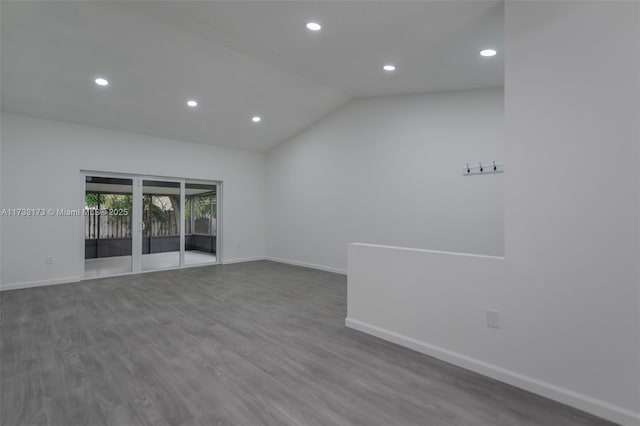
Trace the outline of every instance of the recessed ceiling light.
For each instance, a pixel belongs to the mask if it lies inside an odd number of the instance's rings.
[[[100,86],[105,86],[109,85],[109,81],[103,78],[96,78],[95,81],[96,84]]]
[[[252,121],[256,123],[260,122],[261,121],[261,117],[259,116],[254,116],[253,118],[252,116]]]
[[[188,100],[186,104],[190,107],[194,108],[194,107],[198,106],[198,102],[194,100]]]
[[[496,55],[497,53],[497,51],[493,49],[485,49],[480,52],[480,55],[486,57],[491,57]]]
[[[389,72],[397,70],[395,69],[397,68],[393,65],[389,64],[385,65],[384,64],[383,68],[385,71],[389,71]]]
[[[308,22],[306,25],[307,29],[311,30],[312,31],[317,31],[321,30],[322,26],[318,23],[314,22]]]

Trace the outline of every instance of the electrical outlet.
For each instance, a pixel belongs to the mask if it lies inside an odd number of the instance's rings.
[[[494,328],[499,329],[500,327],[499,312],[496,310],[490,309],[486,311],[486,316],[487,326],[491,328]]]
[[[46,259],[46,264],[53,264],[53,257],[51,256],[47,256]]]

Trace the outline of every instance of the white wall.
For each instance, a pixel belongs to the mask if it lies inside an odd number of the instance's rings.
[[[426,95],[375,98],[355,101],[286,143],[269,152],[267,156],[266,193],[267,253],[269,257],[305,264],[315,264],[330,270],[345,271],[347,243],[355,241],[497,255],[503,254],[503,175],[466,177],[461,174],[466,162],[503,160],[504,118],[502,89],[494,89]]]
[[[225,262],[243,259],[264,257],[264,155],[259,154],[144,136],[7,114],[1,116],[1,195],[1,207],[6,208],[82,208],[83,202],[81,195],[83,184],[80,174],[81,169],[103,171],[181,177],[223,181],[223,204],[222,255]],[[84,246],[79,217],[41,217],[37,218],[3,217],[1,223],[1,283],[5,288],[24,283],[60,281],[75,279],[82,276]],[[54,256],[54,265],[45,265],[45,256]]]
[[[376,327],[389,332],[381,337],[394,340],[392,334],[404,336],[398,343],[403,344],[410,338],[429,345],[429,349],[442,359],[448,350],[481,360],[493,359],[498,353],[509,359],[510,354],[502,351],[507,331],[499,333],[485,325],[485,309],[504,305],[496,303],[497,296],[503,289],[505,278],[504,257],[471,255],[387,246],[353,243],[349,245],[348,314],[347,325],[369,332],[381,331],[369,329]],[[503,321],[502,329],[510,330],[509,323]],[[419,346],[413,349],[421,350]]]
[[[506,101],[505,260],[487,259],[384,247],[353,246],[350,259],[348,324],[628,425],[640,425],[640,231],[640,133],[639,4],[635,2],[522,2],[506,2]],[[498,331],[485,328],[485,309],[499,309],[503,327]]]

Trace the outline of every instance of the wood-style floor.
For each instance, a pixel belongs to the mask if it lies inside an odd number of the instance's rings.
[[[0,296],[1,426],[26,425],[88,426],[95,425],[137,426],[254,425],[386,425],[474,426],[529,425],[566,426],[611,424],[581,412],[384,341],[346,328],[346,278],[340,275],[268,262],[250,263],[187,269],[4,292]]]

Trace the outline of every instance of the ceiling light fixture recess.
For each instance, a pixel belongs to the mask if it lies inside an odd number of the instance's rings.
[[[94,83],[100,86],[107,86],[109,85],[109,81],[104,78],[96,78],[94,81],[96,82]]]
[[[480,54],[481,56],[486,57],[491,57],[496,55],[497,53],[497,51],[493,49],[485,49],[480,52]]]
[[[383,68],[386,71],[391,72],[396,70],[396,67],[394,65],[388,64],[386,65],[384,65]]]
[[[198,102],[194,100],[190,99],[192,100],[188,100],[186,103],[189,107],[194,108],[198,106]]]
[[[322,27],[319,23],[315,22],[308,22],[306,25],[307,29],[311,30],[312,31],[318,31],[322,29]]]
[[[261,121],[261,117],[259,116],[254,116],[253,118],[252,116],[252,121],[255,123],[257,123]]]

